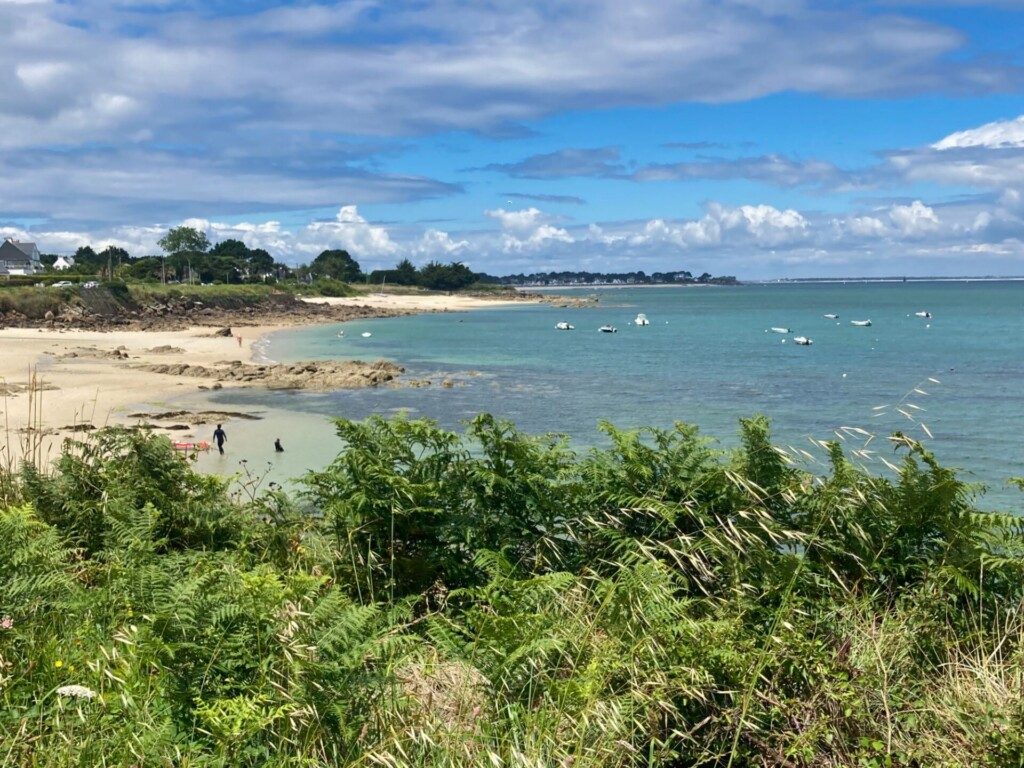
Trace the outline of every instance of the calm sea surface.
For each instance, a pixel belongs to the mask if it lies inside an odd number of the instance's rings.
[[[692,422],[727,446],[734,444],[738,418],[762,412],[772,417],[777,443],[813,450],[809,438],[830,439],[838,427],[857,427],[880,435],[869,447],[892,456],[884,437],[897,429],[926,440],[943,461],[963,469],[966,477],[989,486],[984,506],[1024,509],[1024,496],[1006,485],[1007,477],[1024,474],[1024,283],[1006,282],[758,285],[729,288],[630,288],[575,292],[600,295],[599,308],[571,309],[526,305],[464,313],[424,315],[299,329],[269,338],[265,356],[278,361],[324,358],[391,359],[406,366],[410,378],[431,380],[432,387],[317,393],[220,392],[220,404],[268,411],[260,427],[239,425],[234,455],[263,459],[273,436],[280,436],[288,449],[287,459],[272,471],[296,473],[325,464],[338,450],[324,416],[362,418],[374,413],[408,412],[453,427],[483,410],[512,419],[527,432],[566,432],[580,447],[602,443],[596,424],[603,419],[624,427]],[[630,324],[639,311],[652,321],[647,328]],[[562,319],[575,325],[575,332],[559,332],[553,326]],[[796,346],[793,335],[812,337],[813,347]],[[900,402],[925,428],[894,410]],[[597,332],[604,322],[619,328],[615,335]],[[793,330],[788,336],[765,331],[775,325]],[[850,320],[871,319],[870,328],[852,327]],[[924,309],[932,313],[931,320],[913,316]]]

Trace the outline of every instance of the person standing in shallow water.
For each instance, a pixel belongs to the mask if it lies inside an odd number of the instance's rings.
[[[279,453],[285,451],[282,444],[280,438],[276,438],[274,444],[275,451]]]
[[[221,424],[218,424],[213,436],[214,441],[218,448],[220,454],[224,454],[224,444],[226,441],[226,434]]]

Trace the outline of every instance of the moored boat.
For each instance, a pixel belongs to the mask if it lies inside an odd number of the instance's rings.
[[[859,327],[869,327],[873,324],[870,319],[865,320],[857,320],[851,321],[851,325]]]
[[[813,340],[809,338],[801,336],[796,336],[793,340],[795,344],[805,346],[809,346],[813,344]]]
[[[563,321],[564,322],[558,322],[555,327],[559,330],[574,330],[575,326]]]
[[[616,333],[617,329],[613,326],[607,324],[600,327],[599,331],[603,333]]]
[[[634,324],[638,326],[646,326],[650,325],[650,322],[644,313],[639,313],[634,320]]]
[[[787,334],[791,332],[791,329],[784,327],[770,327],[771,332],[783,334]]]
[[[827,313],[829,314],[824,314],[823,317],[827,319],[838,319],[840,315],[833,313]]]

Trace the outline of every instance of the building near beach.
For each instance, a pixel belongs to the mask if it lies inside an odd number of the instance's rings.
[[[52,265],[54,270],[61,271],[69,269],[75,265],[75,258],[72,256],[58,256]]]
[[[40,253],[35,243],[17,241],[12,238],[7,238],[0,247],[0,274],[7,275],[31,275],[43,271],[40,259]]]

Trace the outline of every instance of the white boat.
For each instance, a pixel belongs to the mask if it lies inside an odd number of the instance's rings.
[[[370,332],[364,332],[360,335],[364,338],[368,338],[372,336],[372,333]]]
[[[616,333],[617,329],[611,325],[604,325],[599,328],[599,332],[606,333]]]
[[[564,322],[558,322],[555,327],[559,330],[574,330],[575,326],[563,321]]]
[[[796,336],[793,340],[795,344],[805,346],[809,346],[813,344],[813,340],[809,338],[801,336]]]
[[[770,330],[775,333],[786,334],[790,333],[792,331],[788,328],[782,327],[772,327]]]
[[[866,320],[857,320],[851,321],[851,325],[859,327],[869,327],[873,324],[870,319]]]
[[[829,319],[838,319],[840,315],[833,313],[828,313],[823,316],[824,318]]]
[[[634,320],[634,324],[638,326],[646,326],[650,325],[650,322],[644,313],[639,313]]]
[[[343,330],[339,330],[337,334],[337,337],[341,338],[344,337],[345,333],[345,331]]]
[[[931,313],[927,311],[920,311],[915,313],[916,317],[931,319],[932,317]]]

